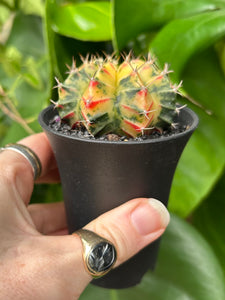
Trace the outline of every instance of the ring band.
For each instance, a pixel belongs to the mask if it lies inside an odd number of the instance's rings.
[[[73,233],[73,235],[78,235],[81,239],[83,247],[83,259],[86,271],[95,279],[103,276],[109,272],[115,264],[117,256],[115,246],[107,240],[101,237],[95,233],[91,231],[83,229],[81,229]]]
[[[33,170],[34,174],[34,180],[36,180],[41,174],[42,168],[40,160],[36,154],[30,148],[26,146],[21,144],[16,143],[14,144],[9,144],[4,147],[2,147],[0,148],[0,152],[4,151],[5,150],[12,150],[20,154],[27,159],[31,166]]]

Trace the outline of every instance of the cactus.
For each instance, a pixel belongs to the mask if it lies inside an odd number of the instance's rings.
[[[180,85],[176,86],[172,85],[167,76],[169,72],[167,64],[163,70],[159,70],[152,58],[148,54],[148,58],[133,58],[129,55],[124,58],[122,63],[119,63],[119,58],[107,57],[105,59],[98,57],[87,58],[83,60],[83,64],[77,69],[74,60],[67,79],[62,84],[57,80],[59,99],[56,105],[61,119],[69,123],[72,129],[84,125],[92,136],[99,136],[109,133],[114,133],[120,136],[136,137],[148,133],[155,128],[163,128],[172,124],[178,112],[175,101]]]

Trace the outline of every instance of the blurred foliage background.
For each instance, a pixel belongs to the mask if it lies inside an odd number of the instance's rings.
[[[120,291],[102,289],[89,285],[80,299],[136,299],[199,300],[225,300],[224,276],[225,272],[225,175],[224,171],[225,161],[225,0],[114,0],[110,1],[54,0],[0,0],[0,145],[17,141],[23,137],[42,130],[37,121],[38,113],[50,103],[50,99],[57,100],[57,92],[53,88],[55,84],[55,76],[61,80],[65,78],[67,69],[66,64],[71,65],[73,57],[80,64],[80,54],[85,56],[89,53],[109,53],[132,50],[136,55],[146,55],[149,50],[158,58],[158,63],[162,65],[167,62],[174,71],[170,79],[177,83],[183,79],[183,91],[188,99],[182,101],[198,113],[200,121],[198,128],[192,137],[181,157],[173,182],[169,203],[169,209],[172,214],[171,224],[163,237],[157,267],[154,272],[148,271],[141,284],[136,287]],[[62,200],[61,185],[37,185],[34,190],[32,202],[48,202]]]

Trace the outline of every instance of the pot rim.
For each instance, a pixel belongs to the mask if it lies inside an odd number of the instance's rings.
[[[170,136],[164,136],[157,138],[150,139],[138,141],[133,140],[123,141],[109,141],[96,139],[92,139],[74,136],[70,135],[66,135],[62,133],[56,131],[49,127],[49,126],[44,120],[44,116],[50,109],[54,110],[54,105],[50,105],[41,111],[38,118],[39,123],[44,130],[54,133],[56,135],[61,138],[66,138],[70,139],[89,143],[110,144],[119,145],[140,144],[159,143],[163,141],[167,141],[172,140],[175,138],[178,138],[188,134],[192,132],[197,128],[199,121],[197,114],[192,110],[191,109],[186,107],[182,108],[182,114],[189,115],[190,119],[192,119],[192,122],[190,122],[189,126],[186,130],[182,132],[176,133]]]

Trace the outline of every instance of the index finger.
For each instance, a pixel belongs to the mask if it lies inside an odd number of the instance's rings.
[[[12,151],[12,149],[8,149],[3,147],[3,151],[0,152],[0,164],[1,168],[0,177],[0,187],[5,189],[5,193],[7,190],[13,199],[18,193],[25,204],[29,204],[30,197],[33,189],[34,177],[33,167],[25,157],[16,151]],[[38,156],[42,166],[42,171],[41,176],[36,182],[54,182],[59,181],[59,174],[53,152],[46,136],[44,133],[39,133],[28,137],[18,142],[28,147],[35,152],[36,155]],[[3,192],[2,198],[4,198],[4,194]]]
[[[59,182],[60,178],[58,170],[56,161],[51,147],[47,137],[45,133],[38,133],[25,138],[18,142],[28,147],[34,151],[39,158],[41,162],[42,166],[42,171],[41,175],[36,181],[36,183],[52,183]]]

